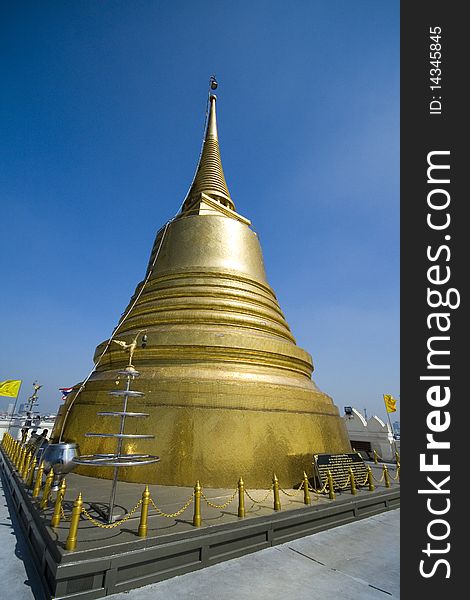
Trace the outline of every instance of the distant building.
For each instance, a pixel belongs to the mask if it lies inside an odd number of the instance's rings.
[[[352,407],[345,407],[345,414],[343,417],[352,447],[358,451],[366,451],[371,457],[374,450],[380,458],[386,461],[393,461],[395,457],[395,448],[400,451],[400,444],[399,440],[395,440],[389,425],[375,415],[366,421],[363,415],[356,409]]]
[[[396,421],[392,423],[393,433],[396,435],[400,435],[400,422],[398,421]]]

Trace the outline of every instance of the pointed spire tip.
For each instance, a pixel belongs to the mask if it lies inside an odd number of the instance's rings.
[[[235,210],[225,179],[221,162],[218,138],[216,110],[216,95],[209,93],[209,111],[208,111],[204,141],[195,175],[189,191],[184,202],[182,210],[184,211],[195,200],[199,197],[201,193],[204,193],[232,210]]]

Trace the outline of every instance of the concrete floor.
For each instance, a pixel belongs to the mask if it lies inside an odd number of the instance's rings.
[[[291,596],[298,600],[309,600],[313,597],[340,600],[376,600],[399,597],[399,510],[393,510],[366,519],[312,535],[249,555],[126,593],[108,596],[114,600],[228,600],[239,598],[246,600],[280,600]],[[0,563],[2,567],[2,579],[0,589],[0,600],[11,598],[18,600],[44,600],[39,579],[27,547],[20,534],[19,524],[6,499],[2,488],[0,492]]]

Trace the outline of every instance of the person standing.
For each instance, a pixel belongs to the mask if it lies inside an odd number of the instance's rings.
[[[32,425],[31,414],[30,412],[27,412],[25,421],[21,430],[22,436],[22,443],[25,444],[29,429]]]
[[[32,426],[31,435],[35,434],[36,433],[41,422],[41,416],[38,414],[37,414],[33,417],[32,422]]]

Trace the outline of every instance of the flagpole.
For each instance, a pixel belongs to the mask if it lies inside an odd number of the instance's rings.
[[[395,455],[398,453],[395,438],[393,432],[393,428],[391,422],[390,416],[390,412],[388,411],[386,402],[385,401],[385,396],[383,397],[386,410],[386,412],[392,436],[394,450],[396,454]]]
[[[22,383],[22,380],[20,380],[20,386],[19,386],[15,401],[13,411],[10,417],[10,420],[8,428],[8,433],[10,432],[12,420],[13,420],[13,416],[15,413],[19,395]]]

